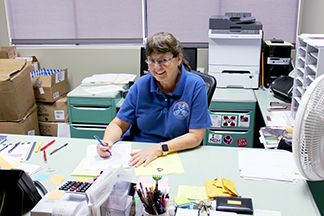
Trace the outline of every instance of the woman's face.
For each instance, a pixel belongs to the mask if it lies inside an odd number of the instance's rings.
[[[179,73],[178,64],[179,66],[182,60],[182,54],[180,54],[176,57],[173,57],[172,53],[168,52],[163,54],[158,54],[154,52],[148,57],[148,60],[152,63],[148,65],[151,73],[155,78],[158,82],[166,84],[173,84],[177,78]]]

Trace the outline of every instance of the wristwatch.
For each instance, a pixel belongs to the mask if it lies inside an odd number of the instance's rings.
[[[160,143],[162,150],[162,155],[167,155],[169,150],[168,147],[168,145],[166,143],[162,142]]]

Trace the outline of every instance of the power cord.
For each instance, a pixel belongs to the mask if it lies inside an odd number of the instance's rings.
[[[44,187],[42,183],[37,180],[34,180],[34,184],[37,188],[41,189],[40,190],[43,194],[44,195],[48,193],[47,189]]]
[[[6,193],[7,192],[3,191],[3,194],[1,198],[0,196],[1,200],[0,212],[1,214],[4,204],[4,202]]]

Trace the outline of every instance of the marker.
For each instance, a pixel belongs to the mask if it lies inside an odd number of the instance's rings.
[[[36,153],[38,152],[40,148],[43,143],[43,140],[42,140],[35,150],[35,154]]]
[[[51,155],[57,151],[68,145],[68,143],[65,143],[65,144],[54,150],[49,154]]]
[[[20,143],[20,141],[14,145],[15,146],[11,148],[8,152],[9,153],[11,153]]]
[[[47,162],[46,151],[45,150],[43,151],[44,157],[44,162],[46,163]]]
[[[53,143],[55,142],[55,139],[53,140],[39,150],[43,151],[44,150]]]
[[[102,142],[99,137],[95,134],[93,134],[93,135],[102,146],[106,147]],[[105,151],[109,152],[110,156],[112,156],[112,154],[108,149]]]

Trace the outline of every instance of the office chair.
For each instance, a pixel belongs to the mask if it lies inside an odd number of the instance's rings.
[[[207,93],[208,103],[208,107],[209,107],[211,100],[215,91],[217,85],[217,81],[215,77],[211,75],[196,71],[190,71],[193,73],[198,75],[205,81]]]

